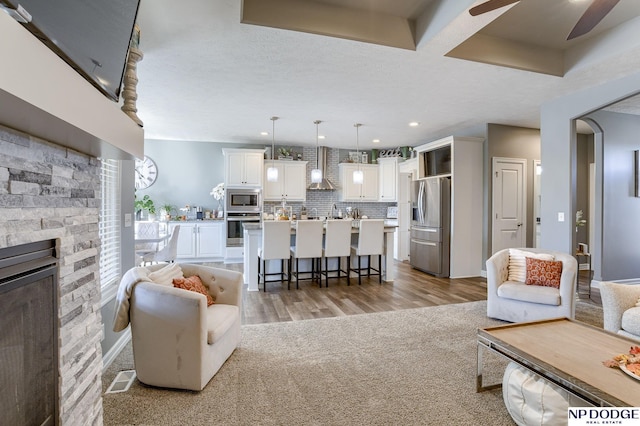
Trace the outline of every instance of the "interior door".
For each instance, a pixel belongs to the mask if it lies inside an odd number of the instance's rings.
[[[492,161],[492,230],[492,254],[504,248],[526,247],[526,160],[518,159],[494,157]]]

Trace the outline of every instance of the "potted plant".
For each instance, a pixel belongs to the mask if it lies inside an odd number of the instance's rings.
[[[142,199],[138,199],[136,194],[134,206],[135,206],[136,216],[137,219],[140,219],[143,211],[147,211],[149,215],[149,219],[152,220],[155,218],[156,210],[155,205],[153,201],[149,195],[143,195]]]
[[[170,204],[165,204],[161,206],[161,211],[164,212],[164,216],[167,221],[171,220],[172,214],[175,210],[175,206]]]

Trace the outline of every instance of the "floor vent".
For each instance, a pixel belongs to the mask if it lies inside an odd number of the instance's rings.
[[[119,372],[105,393],[105,394],[114,393],[127,392],[136,377],[136,373],[135,370],[127,370]]]

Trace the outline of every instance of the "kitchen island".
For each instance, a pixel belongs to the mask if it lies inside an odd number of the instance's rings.
[[[258,284],[258,248],[260,248],[262,243],[262,228],[261,224],[252,224],[244,224],[244,248],[243,252],[244,258],[244,283],[248,285],[248,291],[259,291]],[[393,282],[394,278],[393,260],[394,258],[394,235],[397,225],[392,225],[385,223],[384,232],[385,231],[383,261],[382,270],[383,274],[382,279],[386,282]],[[356,226],[352,226],[352,242],[356,242],[360,229]],[[280,268],[280,262],[269,262],[272,264],[267,266],[268,272],[275,272],[275,268]],[[296,232],[296,228],[292,224],[291,233],[293,237]],[[356,257],[352,257],[353,262]],[[304,266],[306,271],[307,265]]]

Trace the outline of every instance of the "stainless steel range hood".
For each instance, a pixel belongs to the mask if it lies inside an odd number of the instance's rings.
[[[317,158],[317,164],[322,172],[323,177],[321,183],[312,183],[308,186],[308,190],[323,191],[331,191],[337,188],[326,178],[327,162],[327,147],[318,147],[316,152]]]

